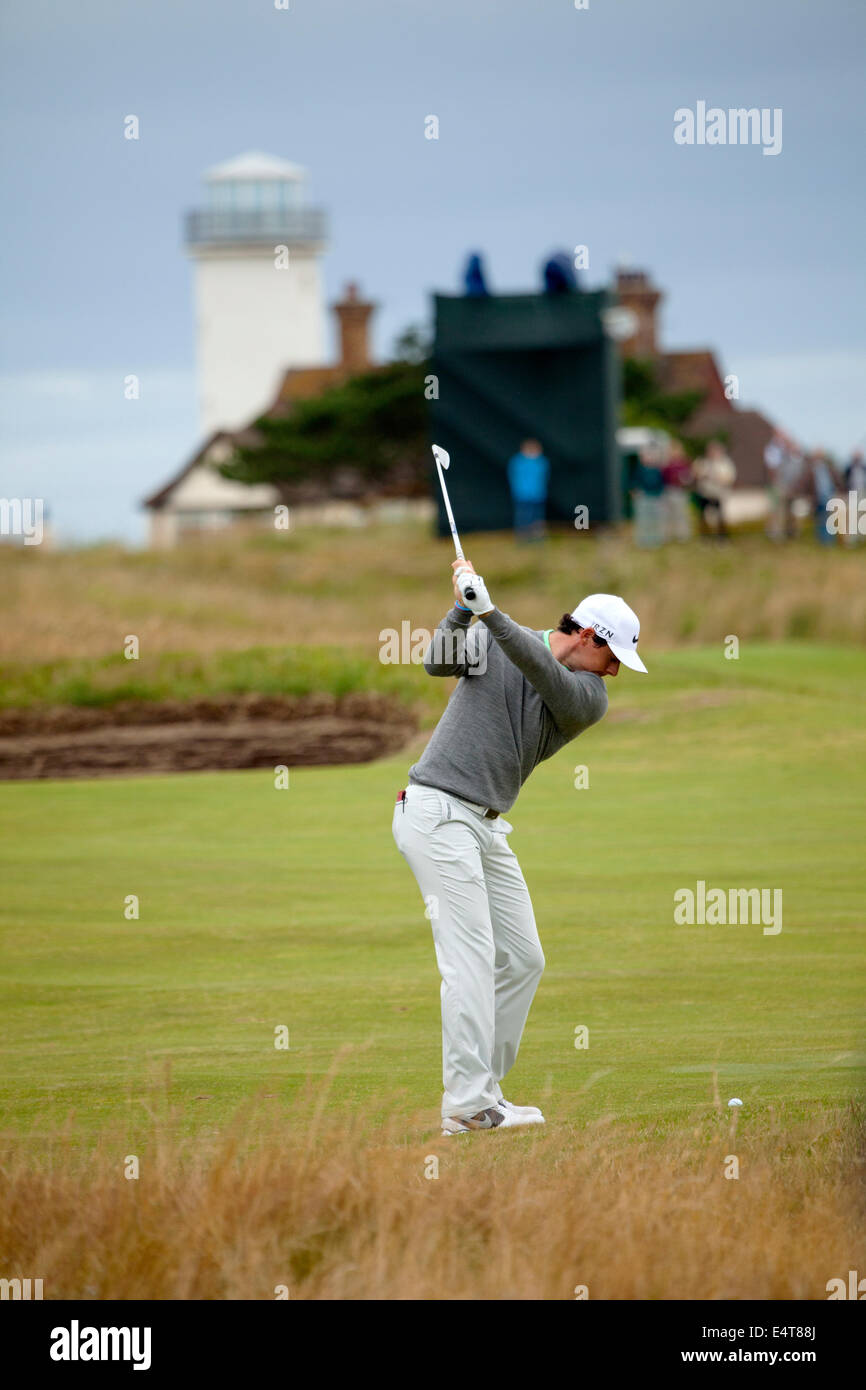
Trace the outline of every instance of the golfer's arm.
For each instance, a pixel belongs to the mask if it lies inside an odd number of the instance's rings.
[[[513,621],[509,616],[494,608],[491,612],[480,616],[480,621],[486,625],[505,654],[522,673],[544,701],[557,725],[564,734],[571,735],[598,721],[607,710],[607,694],[601,678],[592,672],[569,672],[553,655],[545,643]]]
[[[427,675],[440,677],[461,676],[466,673],[466,662],[463,658],[466,638],[473,614],[459,609],[455,605],[439,624],[424,655],[423,664]],[[456,634],[462,630],[462,637],[456,635],[450,636],[439,634]]]

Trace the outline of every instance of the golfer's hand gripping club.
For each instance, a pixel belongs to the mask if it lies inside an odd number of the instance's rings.
[[[460,601],[476,615],[481,615],[492,611],[494,606],[491,601],[483,579],[469,568],[458,564],[454,572],[455,585],[460,595]]]

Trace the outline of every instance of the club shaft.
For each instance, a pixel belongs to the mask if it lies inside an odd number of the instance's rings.
[[[457,555],[459,559],[464,559],[462,548],[460,543],[443,473],[441,466],[437,460],[437,469],[448,519]]]
[[[442,468],[437,458],[437,470],[444,501],[457,557],[462,560],[464,557],[452,511]],[[475,597],[474,589],[467,589],[465,596],[471,600]]]

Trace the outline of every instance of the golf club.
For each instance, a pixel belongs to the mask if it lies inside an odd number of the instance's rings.
[[[457,556],[462,561],[464,557],[457,531],[445,482],[443,470],[447,470],[450,465],[450,455],[445,449],[434,444],[432,450],[436,464],[444,501]],[[470,600],[475,599],[475,590],[468,587],[465,591],[465,597]]]

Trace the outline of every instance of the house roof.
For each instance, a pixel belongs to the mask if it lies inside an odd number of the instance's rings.
[[[694,390],[710,390],[711,396],[718,401],[720,408],[724,409],[726,404],[730,407],[724,395],[724,382],[713,352],[709,349],[695,349],[697,350],[667,352],[660,354],[658,361],[660,383],[665,391],[673,393]]]
[[[289,368],[284,373],[273,404],[265,414],[269,416],[285,414],[292,404],[316,396],[331,386],[339,384],[353,374],[341,364],[302,368]]]
[[[261,413],[264,418],[281,418],[290,412],[292,404],[316,396],[327,388],[348,378],[353,373],[341,364],[314,367],[288,369],[284,373],[276,395],[270,407]],[[201,464],[212,447],[220,441],[244,447],[254,447],[264,442],[255,427],[249,426],[235,431],[219,430],[210,435],[181,468],[164,486],[143,500],[143,507],[157,510],[164,506],[180,483],[197,467]]]
[[[163,507],[179,484],[197,467],[203,463],[208,453],[216,443],[223,441],[230,445],[253,446],[262,442],[260,434],[254,429],[248,427],[232,432],[222,430],[212,433],[174,476],[161,488],[143,500],[141,505],[147,508],[157,510]]]

